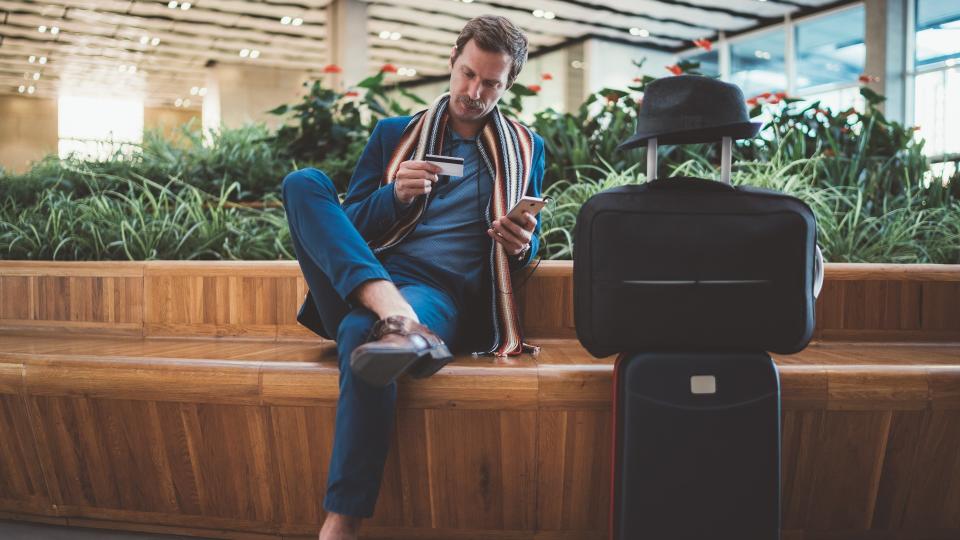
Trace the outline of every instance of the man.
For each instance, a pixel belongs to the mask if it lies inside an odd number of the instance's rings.
[[[512,294],[510,272],[526,265],[538,250],[539,219],[527,213],[516,223],[505,216],[523,193],[539,197],[544,169],[543,140],[525,127],[502,116],[495,105],[513,83],[527,59],[527,41],[520,30],[504,17],[482,16],[467,22],[450,54],[450,92],[437,99],[429,109],[414,116],[381,120],[376,126],[356,168],[342,206],[330,180],[322,172],[308,168],[291,174],[283,181],[284,202],[296,254],[310,291],[297,319],[323,337],[336,337],[340,369],[340,394],[324,510],[329,514],[320,533],[320,540],[356,539],[361,519],[372,516],[380,485],[395,413],[396,378],[405,372],[414,377],[429,377],[452,359],[448,344],[454,349],[499,355],[514,355],[536,349],[524,343]],[[438,176],[439,168],[423,159],[427,153],[464,157],[463,177]]]

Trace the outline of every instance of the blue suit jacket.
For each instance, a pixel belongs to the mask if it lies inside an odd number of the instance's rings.
[[[399,218],[394,200],[394,183],[381,185],[385,169],[401,136],[411,117],[404,116],[385,119],[377,123],[352,175],[342,206],[345,212],[364,239],[370,241],[385,233]],[[480,313],[466,313],[461,318],[463,329],[468,330],[464,337],[464,346],[473,346],[474,341],[482,344],[492,330],[492,322],[483,320],[490,312],[488,304],[481,304]],[[532,196],[540,197],[545,167],[544,146],[542,138],[534,132],[534,148],[530,179],[526,193]],[[309,294],[298,315],[298,321],[315,332],[327,338],[312,299]],[[539,247],[541,226],[539,213],[536,227],[531,242],[531,247],[523,258],[511,258],[510,269],[516,270],[526,266],[535,256]],[[490,280],[488,275],[486,281],[490,287]],[[480,315],[476,319],[470,315]]]

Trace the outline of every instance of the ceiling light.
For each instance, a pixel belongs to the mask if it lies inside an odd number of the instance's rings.
[[[945,65],[948,67],[952,67],[958,64],[957,59],[953,58],[948,58],[950,59],[945,60]]]
[[[24,85],[20,85],[18,88],[18,92],[21,93],[25,92],[26,88]]]
[[[239,52],[239,56],[246,58],[247,57],[250,55],[250,50],[248,49],[243,49]]]
[[[475,0],[462,0],[463,3],[471,3]]]
[[[403,67],[399,67],[397,70],[397,74],[401,76],[405,76],[407,73],[407,68]]]
[[[192,102],[188,99],[187,99],[183,101],[183,106],[185,107],[189,107],[191,103]]]
[[[294,18],[292,21],[292,25],[295,26],[299,26],[303,24],[303,19],[298,17],[299,18]]]
[[[633,27],[628,31],[632,34],[631,35],[644,37],[648,37],[649,35],[649,31],[645,29],[642,29],[637,27]]]
[[[580,60],[575,60],[571,61],[571,66],[575,69],[582,69],[584,65],[582,61]]]
[[[155,37],[151,41],[151,45],[155,46],[159,45],[160,41],[160,39]]]
[[[172,0],[168,3],[168,7],[172,9],[174,9],[178,7],[178,3],[176,0]]]
[[[539,9],[537,9],[532,12],[532,14],[536,17],[543,17],[544,15],[544,11]]]
[[[42,55],[39,59],[39,63],[42,64],[46,64],[47,62],[47,57],[43,56]]]
[[[35,72],[32,77],[34,81],[35,80],[39,80],[39,79],[41,75],[39,72]]]
[[[198,92],[199,95],[201,96],[205,96],[207,93],[207,88],[205,87],[201,87]]]
[[[28,62],[30,63],[34,63],[36,61],[36,57],[32,55],[28,58]]]
[[[553,12],[549,11],[545,11],[543,14],[543,17],[547,19],[553,19],[555,18],[555,14]]]
[[[142,45],[146,45],[149,41],[149,37],[147,36],[142,36],[140,39],[140,44]]]
[[[35,91],[35,87],[31,85],[27,88],[27,92],[32,95]]]
[[[199,90],[199,88],[195,86],[190,89],[190,94],[193,95],[197,95]]]
[[[398,32],[391,32],[390,37],[390,39],[395,41],[401,39],[402,35]]]
[[[184,10],[188,10],[191,8],[191,4],[189,2],[185,2],[181,5],[181,9]]]
[[[38,31],[41,33],[45,33],[47,29],[47,27],[43,25],[42,25],[38,27]]]
[[[60,30],[59,27],[55,26],[53,26],[52,28],[51,26],[50,32],[52,35],[56,35],[58,34]]]
[[[255,59],[259,57],[260,53],[260,51],[255,49],[250,51],[250,58]]]
[[[379,37],[384,40],[389,39],[390,35],[390,32],[385,30],[379,33]]]
[[[417,72],[414,68],[409,68],[408,71],[408,75],[411,76],[415,76]]]
[[[183,103],[183,101],[181,98],[177,98],[175,101],[175,106],[177,107],[181,107]]]
[[[281,24],[286,25],[290,24],[291,20],[292,20],[291,17],[287,16],[285,16],[280,19]]]

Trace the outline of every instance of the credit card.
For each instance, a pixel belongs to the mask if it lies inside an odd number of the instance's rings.
[[[464,166],[464,159],[462,158],[445,156],[431,155],[427,154],[423,160],[441,167],[441,171],[437,174],[458,177],[463,176]]]

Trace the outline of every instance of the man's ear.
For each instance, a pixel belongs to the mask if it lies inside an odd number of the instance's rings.
[[[457,52],[457,46],[454,44],[451,49],[451,51],[449,59],[449,65],[451,70],[452,70]]]

